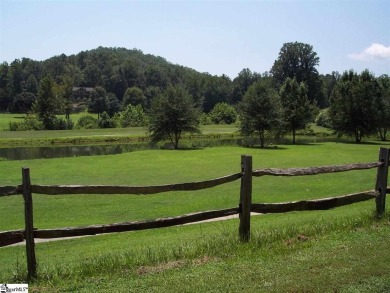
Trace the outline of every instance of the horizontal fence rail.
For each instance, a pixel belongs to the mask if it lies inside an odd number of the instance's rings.
[[[252,203],[251,208],[251,212],[264,213],[282,213],[294,211],[324,210],[332,209],[338,207],[348,205],[359,202],[374,199],[379,193],[373,190],[364,192],[345,195],[337,197],[323,198],[315,200],[310,200],[290,202],[276,203],[262,203],[260,204]]]
[[[383,162],[373,162],[369,163],[361,163],[342,165],[338,165],[318,167],[291,168],[281,169],[274,168],[258,169],[253,171],[252,174],[253,176],[258,177],[267,175],[274,176],[303,176],[323,174],[330,173],[342,172],[356,170],[360,170],[376,168],[384,164]]]
[[[18,195],[22,194],[22,187],[20,186],[0,186],[0,197],[5,196]]]
[[[159,228],[174,226],[214,219],[238,214],[240,223],[239,230],[241,241],[246,242],[250,239],[250,213],[282,213],[295,211],[326,210],[363,201],[375,199],[377,214],[383,214],[385,207],[385,198],[390,189],[387,185],[390,149],[380,148],[379,162],[360,163],[317,167],[289,168],[280,169],[276,168],[252,169],[252,156],[241,156],[241,172],[209,180],[193,182],[151,186],[127,186],[91,185],[87,186],[77,185],[33,185],[30,181],[29,168],[22,168],[22,184],[17,186],[0,186],[0,197],[22,194],[25,202],[25,230],[0,231],[0,247],[26,241],[26,254],[29,279],[36,277],[36,266],[34,238],[58,238],[101,234]],[[40,229],[34,228],[33,223],[32,193],[47,195],[88,194],[123,194],[144,195],[175,191],[192,191],[210,188],[232,182],[241,178],[239,206],[227,209],[204,211],[172,217],[152,220],[127,222],[79,227],[70,227],[50,229]],[[374,190],[326,198],[290,202],[272,203],[252,203],[252,177],[271,176],[305,176],[359,170],[371,169],[377,167],[377,178]]]
[[[239,213],[238,207],[219,210],[214,210],[188,214],[180,216],[144,221],[139,221],[118,223],[102,225],[94,225],[82,227],[70,227],[55,229],[34,229],[33,233],[35,238],[41,238],[46,239],[68,237],[93,235],[120,232],[124,232],[159,228],[168,227],[203,221],[218,218],[235,215]],[[22,242],[24,241],[25,234],[25,230],[16,230],[10,231],[0,232],[0,247]]]
[[[172,191],[192,191],[210,188],[231,182],[241,178],[242,174],[240,173],[233,174],[210,180],[197,182],[172,184],[155,186],[116,186],[98,185],[92,186],[70,185],[55,186],[41,185],[31,185],[32,192],[35,193],[51,195],[68,194],[153,194]]]
[[[119,232],[123,232],[167,227],[191,223],[227,216],[238,214],[238,208],[230,208],[232,209],[217,210],[195,213],[174,217],[157,219],[155,220],[146,221],[128,222],[104,225],[96,225],[84,227],[67,228],[57,229],[47,229],[34,231],[34,236],[38,238],[53,238],[66,237],[90,235]]]
[[[154,186],[120,186],[98,185],[91,185],[87,186],[83,185],[31,185],[31,192],[34,193],[49,195],[78,194],[153,194],[174,191],[192,191],[210,188],[235,181],[242,177],[241,172],[209,180],[196,182],[171,184]],[[4,196],[17,195],[22,193],[22,190],[20,186],[15,187],[13,186],[0,187],[0,196]]]

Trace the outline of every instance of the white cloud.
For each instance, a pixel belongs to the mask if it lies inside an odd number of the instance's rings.
[[[355,60],[365,61],[376,60],[390,60],[390,46],[387,47],[381,44],[373,43],[371,46],[363,50],[361,53],[349,54],[348,57]]]

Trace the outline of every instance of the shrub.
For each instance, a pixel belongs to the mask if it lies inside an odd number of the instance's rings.
[[[135,106],[130,104],[126,106],[122,112],[120,112],[119,119],[118,119],[121,126],[122,127],[129,127],[146,126],[147,124],[147,117],[143,110],[142,106],[141,105],[137,105]]]
[[[328,128],[332,128],[332,126],[331,119],[329,115],[329,110],[327,109],[325,109],[321,111],[320,112],[317,116],[315,120],[316,125]]]
[[[212,122],[216,124],[231,124],[235,122],[237,117],[237,115],[236,111],[233,107],[226,103],[217,103],[209,114]]]
[[[212,123],[211,119],[209,115],[205,113],[202,113],[200,116],[200,124],[203,125],[211,125]]]
[[[43,123],[36,118],[36,117],[32,115],[28,115],[25,117],[23,122],[10,122],[9,125],[9,130],[12,131],[19,131],[38,130],[43,130],[44,128]]]
[[[98,120],[95,118],[89,115],[85,115],[85,116],[80,117],[77,123],[76,128],[79,129],[91,129],[98,128]]]
[[[101,128],[115,128],[116,126],[115,120],[111,118],[110,117],[107,112],[103,112],[98,120],[98,126]]]
[[[56,130],[69,130],[73,129],[74,125],[73,121],[71,119],[67,119],[55,117],[57,118],[53,119],[53,129]]]

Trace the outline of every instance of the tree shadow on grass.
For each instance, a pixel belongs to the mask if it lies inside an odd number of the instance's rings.
[[[390,147],[390,141],[365,141],[357,143],[354,141],[349,141],[345,142],[342,142],[346,144],[361,145],[389,145]]]
[[[247,146],[242,146],[243,148],[254,149],[264,150],[268,150],[272,151],[273,150],[275,151],[280,150],[284,150],[289,149],[283,146],[277,146],[275,145],[262,147],[259,145],[245,145]]]

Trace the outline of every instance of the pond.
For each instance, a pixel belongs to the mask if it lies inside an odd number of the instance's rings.
[[[132,143],[130,144],[117,144],[95,145],[83,145],[61,146],[38,146],[0,148],[0,160],[21,160],[42,159],[46,159],[68,157],[91,156],[108,155],[113,155],[142,150],[155,149],[172,149],[172,145],[168,143],[164,145],[153,145],[146,143]],[[254,138],[249,139],[235,138],[230,138],[226,139],[201,139],[183,140],[180,147],[185,149],[212,147],[223,146],[254,146],[259,145],[258,139]],[[304,136],[300,137],[297,137],[297,144],[316,143],[334,141],[338,141],[333,137],[317,137]],[[272,141],[272,144],[291,144],[291,138],[282,138],[276,141]],[[269,139],[267,143],[271,143]]]

